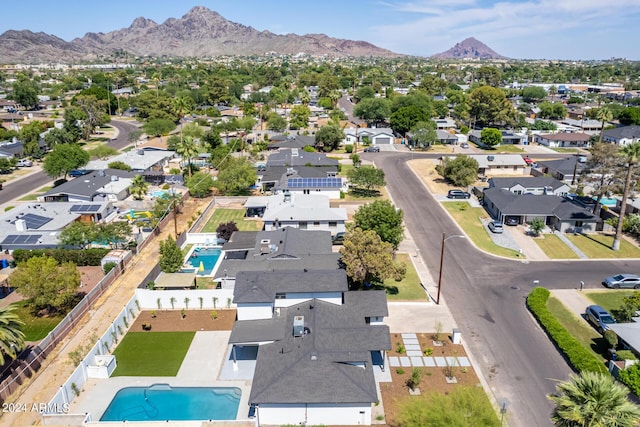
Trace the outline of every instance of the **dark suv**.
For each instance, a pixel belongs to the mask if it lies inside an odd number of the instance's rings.
[[[452,199],[469,199],[470,197],[470,193],[460,190],[449,190],[447,196],[447,198]]]
[[[364,152],[380,152],[380,147],[378,146],[369,146],[364,149]]]

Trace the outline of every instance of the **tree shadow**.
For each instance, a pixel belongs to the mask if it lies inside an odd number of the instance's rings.
[[[358,187],[350,189],[350,194],[354,196],[355,197],[379,197],[381,193],[379,192],[381,191],[373,189],[357,188]]]
[[[596,353],[606,359],[607,359],[609,354],[608,349],[609,351],[609,345],[607,341],[602,337],[598,337],[600,338],[595,338],[591,340],[590,348]]]
[[[590,240],[595,243],[600,245],[608,249],[612,248],[611,247],[611,246],[595,239],[592,237],[586,234],[582,233],[574,233],[576,234],[585,237],[585,238]]]

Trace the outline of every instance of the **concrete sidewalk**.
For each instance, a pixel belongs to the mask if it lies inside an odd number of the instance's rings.
[[[568,309],[582,319],[587,306],[594,304],[591,300],[584,295],[580,290],[574,289],[558,289],[554,290],[551,290],[551,295],[555,297]]]

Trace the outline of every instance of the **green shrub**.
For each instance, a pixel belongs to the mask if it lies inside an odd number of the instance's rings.
[[[13,257],[17,264],[27,260],[35,256],[48,256],[54,258],[59,263],[72,262],[78,266],[100,266],[102,258],[110,251],[110,249],[104,248],[93,248],[81,250],[60,249],[57,248],[53,249],[39,249],[33,250],[17,249],[13,251]]]
[[[555,344],[563,353],[573,368],[578,372],[585,371],[599,372],[603,373],[607,372],[605,365],[566,330],[547,308],[546,304],[551,292],[545,288],[539,287],[535,287],[530,293],[527,298],[527,306],[528,308]]]
[[[406,352],[406,348],[405,347],[402,343],[398,342],[396,348],[396,352],[400,354],[404,354]]]
[[[346,144],[344,147],[346,153],[351,153],[353,152],[353,148],[354,148],[352,144]]]
[[[118,265],[114,262],[108,262],[104,264],[103,269],[103,271],[106,275]]]
[[[400,368],[397,368],[396,371],[397,374],[401,375],[405,373],[404,369]]]
[[[618,380],[628,387],[634,394],[639,395],[640,393],[640,365],[634,364],[623,370],[619,372]]]
[[[617,351],[617,360],[637,360],[636,356],[632,351],[628,350],[619,350],[621,351]]]

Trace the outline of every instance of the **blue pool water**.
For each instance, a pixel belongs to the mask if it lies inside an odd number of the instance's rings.
[[[151,192],[148,194],[152,197],[165,197],[169,195],[169,191],[165,190],[155,190]]]
[[[118,391],[102,416],[99,421],[155,421],[178,420],[236,420],[241,394],[241,390],[236,387],[172,387],[167,384],[155,384],[149,387],[126,387]]]
[[[601,204],[605,206],[611,207],[615,207],[617,202],[617,199],[615,198],[609,198],[603,197],[600,201]],[[596,199],[598,199],[594,197],[594,201]]]
[[[207,275],[211,275],[213,269],[220,256],[221,252],[220,248],[200,248],[196,247],[191,253],[189,257],[189,264],[197,269],[197,274],[203,276]],[[199,267],[201,262],[203,263],[204,270],[200,272]]]

